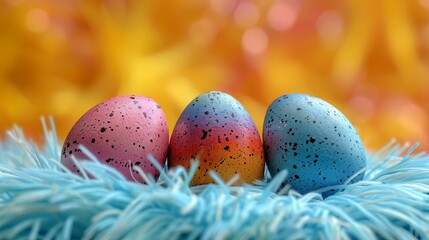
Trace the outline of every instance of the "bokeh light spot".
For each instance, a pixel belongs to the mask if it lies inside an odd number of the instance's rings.
[[[429,0],[419,0],[420,4],[425,8],[429,10]]]
[[[246,31],[243,36],[242,41],[242,45],[245,51],[250,54],[255,55],[257,55],[263,53],[266,49],[268,45],[268,37],[266,33],[263,29],[259,28],[251,28]]]
[[[35,32],[41,32],[47,29],[50,23],[50,20],[48,15],[45,10],[39,9],[33,9],[28,12],[28,13],[26,17],[26,25],[29,30]]]
[[[289,29],[293,26],[296,21],[298,14],[298,10],[296,5],[289,2],[284,1],[280,1],[278,2],[272,6],[268,13],[267,17],[267,21],[270,26],[275,30],[280,31],[284,31]]]
[[[422,26],[421,35],[421,41],[423,45],[423,47],[424,47],[429,49],[429,24],[426,24],[423,28]]]
[[[9,5],[14,6],[18,5],[23,1],[21,0],[4,0],[5,3]]]
[[[189,37],[191,41],[197,45],[202,46],[204,46],[210,44],[215,36],[217,31],[217,27],[216,26],[211,20],[204,18],[193,23],[189,30]]]
[[[213,10],[215,12],[220,15],[226,15],[233,11],[234,8],[236,4],[236,0],[211,0],[210,3],[211,7]]]
[[[344,25],[342,16],[336,11],[326,11],[321,14],[316,23],[319,34],[320,37],[324,40],[333,40],[337,38],[342,35]]]
[[[356,95],[349,101],[350,107],[354,109],[359,112],[360,116],[363,120],[368,120],[374,114],[375,108],[375,104],[373,100],[366,96],[362,95]]]
[[[234,20],[237,25],[243,27],[249,27],[257,23],[260,14],[258,8],[254,3],[250,2],[245,2],[238,5],[238,6],[234,12]]]

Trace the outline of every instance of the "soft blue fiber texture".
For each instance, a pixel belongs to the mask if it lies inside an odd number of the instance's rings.
[[[170,171],[164,170],[158,182],[146,176],[148,184],[144,185],[126,181],[117,171],[100,163],[87,151],[90,161],[84,162],[79,166],[93,177],[80,177],[71,173],[60,164],[60,145],[51,119],[51,130],[44,124],[46,143],[40,148],[26,138],[18,127],[12,129],[0,143],[0,239],[429,239],[429,156],[424,153],[417,153],[414,147],[404,147],[393,143],[373,154],[368,154],[369,164],[365,172],[364,180],[356,183],[337,186],[338,192],[325,199],[318,193],[301,194],[280,185],[287,175],[285,171],[271,178],[267,172],[265,180],[247,186],[232,186],[234,179],[226,183],[212,173],[217,183],[203,186],[188,187],[197,162],[189,172],[181,168]]]

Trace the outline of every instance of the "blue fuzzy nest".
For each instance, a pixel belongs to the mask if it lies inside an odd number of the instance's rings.
[[[51,120],[52,130],[48,130],[44,124],[46,143],[42,150],[26,138],[18,127],[8,132],[6,139],[0,143],[0,239],[366,239],[429,239],[429,156],[424,153],[413,153],[415,146],[403,154],[407,147],[391,144],[377,153],[368,156],[369,163],[363,181],[338,187],[338,193],[324,199],[319,193],[300,194],[280,185],[288,173],[283,172],[272,178],[267,174],[265,180],[251,185],[237,187],[223,181],[212,173],[217,183],[204,186],[189,187],[189,183],[196,168],[196,162],[189,172],[180,168],[170,171],[163,170],[160,180],[154,181],[145,175],[147,186],[127,181],[116,171],[100,163],[87,151],[90,160],[82,163],[81,168],[91,174],[93,178],[75,176],[60,164],[60,146]]]

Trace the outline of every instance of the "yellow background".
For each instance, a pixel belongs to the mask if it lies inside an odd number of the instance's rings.
[[[149,96],[159,102],[166,113],[171,131],[177,118],[188,102],[201,93],[212,90],[220,90],[231,94],[243,103],[261,131],[265,111],[271,102],[280,95],[295,92],[307,93],[324,99],[336,106],[355,124],[366,146],[373,150],[395,138],[400,142],[421,142],[423,149],[429,150],[429,0],[378,0],[318,1],[280,0],[276,1],[212,0],[79,1],[69,0],[0,0],[0,131],[4,132],[15,124],[22,126],[28,135],[37,141],[41,141],[40,115],[53,115],[62,140],[76,120],[91,107],[107,98],[131,93]]]

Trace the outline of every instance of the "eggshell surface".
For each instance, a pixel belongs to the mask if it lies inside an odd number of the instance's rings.
[[[148,154],[152,154],[163,167],[165,163],[168,150],[168,143],[169,139],[167,121],[163,111],[159,105],[152,99],[142,96],[136,96],[132,95],[112,98],[102,102],[89,110],[75,123],[65,140],[63,147],[61,158],[61,162],[68,168],[75,173],[79,173],[79,169],[75,165],[71,157],[74,156],[78,160],[83,160],[88,159],[79,148],[80,143],[98,158],[101,163],[109,165],[115,168],[129,180],[134,181],[143,182],[143,180],[137,172],[132,170],[132,166],[138,166],[146,173],[158,178],[159,172],[148,159]]]
[[[189,170],[192,159],[198,159],[200,163],[199,167],[191,183],[193,185],[212,183],[213,181],[209,174],[209,170],[214,170],[223,180],[227,181],[236,174],[240,175],[242,181],[251,183],[256,179],[262,179],[264,171],[263,146],[255,124],[246,110],[234,97],[222,92],[213,91],[201,95],[194,99],[186,108],[182,113],[177,122],[173,131],[170,143],[168,162],[169,167],[183,166]]]
[[[270,105],[265,116],[263,134],[265,157],[271,175],[275,175],[283,169],[287,169],[289,174],[286,183],[290,184],[292,188],[302,193],[310,192],[325,187],[343,184],[349,178],[366,166],[366,155],[361,139],[350,121],[338,110],[330,104],[321,99],[312,96],[301,94],[289,94],[278,98]],[[326,197],[335,192],[332,188],[323,193]],[[362,173],[351,182],[360,181],[363,177]]]

